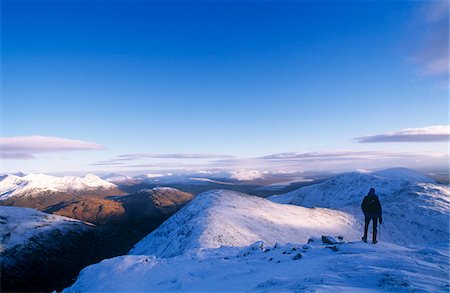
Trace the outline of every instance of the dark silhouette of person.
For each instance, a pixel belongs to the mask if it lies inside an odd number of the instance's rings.
[[[365,242],[367,242],[368,228],[371,220],[373,223],[372,244],[377,244],[377,222],[382,223],[382,210],[380,202],[377,195],[375,193],[375,189],[371,188],[367,196],[365,196],[362,202],[361,207],[365,217],[364,235],[361,239]]]

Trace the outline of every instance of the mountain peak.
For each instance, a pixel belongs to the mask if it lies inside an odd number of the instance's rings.
[[[152,254],[163,257],[169,257],[182,254],[188,251],[209,248],[216,248],[222,246],[243,247],[260,240],[273,244],[277,242],[285,243],[306,242],[311,235],[319,233],[325,234],[336,233],[344,235],[348,239],[355,239],[359,236],[354,218],[344,213],[325,209],[310,209],[302,207],[277,204],[262,198],[228,190],[214,190],[199,194],[195,199],[141,241],[131,250],[129,254]]]

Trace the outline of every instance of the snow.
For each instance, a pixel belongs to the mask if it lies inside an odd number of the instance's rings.
[[[373,245],[360,242],[348,243],[332,246],[319,243],[267,246],[261,241],[245,248],[227,247],[205,250],[194,255],[184,255],[171,258],[160,258],[150,255],[128,255],[105,260],[98,264],[85,268],[72,286],[64,290],[65,293],[80,292],[236,292],[373,292],[385,291],[432,292],[448,292],[449,285],[448,276],[448,251],[432,249],[410,249],[400,246],[383,242]]]
[[[398,172],[386,171],[388,172],[364,173],[355,172],[341,174],[331,178],[322,183],[301,188],[285,194],[270,197],[269,199],[275,202],[310,207],[322,207],[333,208],[347,213],[354,216],[362,226],[363,220],[363,215],[360,208],[360,203],[371,187],[375,188],[376,192],[380,199],[383,209],[383,225],[381,229],[384,230],[383,239],[395,243],[407,245],[411,243],[416,244],[423,244],[448,242],[449,234],[450,187],[433,183],[424,178],[425,182],[416,182],[418,176],[401,178],[397,178]],[[379,174],[388,175],[391,177],[383,177]]]
[[[111,174],[106,175],[101,177],[103,179],[114,184],[125,185],[131,185],[139,183],[137,182],[139,181],[130,176],[126,176],[124,175],[111,173]]]
[[[114,184],[109,182],[93,174],[88,174],[84,177],[68,176],[60,177],[41,174],[28,174],[28,175],[21,177],[13,175],[8,175],[0,181],[0,200],[3,200],[9,197],[14,196],[26,195],[29,196],[43,191],[66,192],[74,192],[87,191],[97,189],[113,189],[118,187]]]
[[[233,179],[241,181],[248,181],[258,179],[260,179],[264,177],[262,173],[256,170],[237,170],[239,171],[234,171],[230,172],[230,178]]]
[[[355,172],[338,175],[324,182],[271,198],[272,201],[231,191],[218,190],[202,193],[158,228],[138,243],[127,255],[105,260],[82,270],[76,282],[63,292],[249,292],[377,292],[381,291],[420,292],[448,292],[450,287],[449,276],[449,231],[450,191],[448,186],[440,185],[405,170],[392,170],[384,172]],[[375,187],[383,205],[383,223],[379,243],[375,245],[362,242],[362,214],[359,203],[370,187]],[[332,236],[328,238],[339,244],[323,244],[323,236]]]
[[[160,187],[155,187],[151,189],[144,189],[141,191],[150,192],[154,191],[169,192],[173,192],[177,193],[181,191],[177,189],[172,187],[166,187],[162,186]]]
[[[144,175],[148,178],[156,178],[165,176],[169,176],[173,174],[163,175],[165,174],[156,174],[148,173],[150,174],[146,174]]]
[[[65,231],[76,226],[77,227],[84,225],[83,223],[77,220],[55,215],[48,214],[34,210],[35,209],[16,207],[0,206],[0,253],[15,246],[25,244],[32,236],[55,229],[59,229],[61,231]]]
[[[277,204],[266,199],[226,190],[215,190],[200,194],[195,199],[142,240],[131,250],[129,254],[150,254],[162,257],[170,257],[194,250],[224,246],[243,247],[260,240],[273,244],[277,242],[284,243],[295,242],[299,243],[306,242],[310,236],[320,233],[325,234],[335,233],[343,236],[347,239],[356,239],[360,238],[359,226],[353,217],[345,213],[321,208],[315,209]]]

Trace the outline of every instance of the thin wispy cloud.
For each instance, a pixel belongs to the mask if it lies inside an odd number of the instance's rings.
[[[279,153],[261,157],[258,159],[267,160],[310,160],[323,159],[327,160],[334,159],[342,159],[361,158],[365,158],[374,156],[379,155],[385,155],[381,152],[371,151],[337,151],[335,152],[299,152]]]
[[[125,165],[125,163],[124,162],[112,161],[97,161],[99,162],[92,163],[89,165],[96,166],[118,166]]]
[[[301,152],[281,153],[269,155],[253,159],[242,159],[215,161],[213,167],[220,168],[234,168],[238,167],[242,169],[269,170],[273,171],[280,170],[284,170],[284,172],[297,171],[355,170],[359,168],[372,169],[396,166],[413,167],[436,166],[445,166],[448,159],[448,154],[439,152],[406,152],[384,151],[345,151],[325,152]]]
[[[198,153],[172,153],[168,154],[128,154],[120,155],[117,157],[124,158],[140,159],[143,158],[152,158],[173,159],[207,159],[228,158],[233,158],[233,156],[226,155],[220,154]]]
[[[34,158],[33,154],[43,153],[47,153],[67,151],[75,151],[98,150],[106,149],[105,146],[91,142],[57,137],[34,135],[36,136],[0,137],[0,159],[10,159],[21,160]]]
[[[416,44],[412,46],[415,50],[410,58],[420,66],[420,72],[425,76],[434,76],[444,78],[448,83],[449,65],[449,5],[448,1],[430,1],[423,4],[416,12],[411,30],[415,31]]]
[[[22,153],[6,153],[0,152],[0,159],[5,160],[25,160],[34,159],[34,157],[32,154]]]
[[[436,126],[431,126],[420,128],[410,128],[392,132],[364,136],[355,138],[358,142],[363,143],[375,143],[398,142],[445,142],[449,140],[450,136],[450,125],[438,125]]]
[[[147,167],[151,168],[156,167],[165,167],[184,166],[188,167],[197,166],[201,166],[203,165],[191,164],[188,165],[180,161],[187,161],[186,159],[208,160],[211,159],[217,160],[234,158],[233,156],[220,154],[200,153],[175,153],[165,154],[136,153],[132,154],[125,154],[119,155],[112,159],[99,161],[90,165],[107,166],[125,166],[132,168],[142,168]],[[144,162],[150,159],[154,159],[181,160],[178,162],[166,163]]]
[[[156,162],[141,160],[149,157],[144,158],[133,156],[137,159],[118,161],[115,158],[110,161],[100,161],[93,164],[99,166],[112,166],[112,167],[146,171],[151,170],[164,171],[187,170],[255,170],[266,171],[264,170],[290,172],[328,170],[350,170],[360,168],[365,168],[369,169],[393,166],[408,166],[413,167],[428,164],[442,165],[449,158],[447,154],[439,152],[407,152],[385,151],[369,151],[344,150],[340,151],[319,151],[309,152],[307,151],[271,154],[266,156],[251,158],[226,157],[222,159],[218,158],[205,161],[200,160],[194,162],[182,160],[161,162],[161,161]],[[156,159],[172,159],[174,156],[157,156]]]

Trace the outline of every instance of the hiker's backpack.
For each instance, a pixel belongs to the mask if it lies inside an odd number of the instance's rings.
[[[379,206],[378,201],[376,196],[370,196],[367,198],[366,205],[366,212],[373,215],[378,213],[379,211]]]

